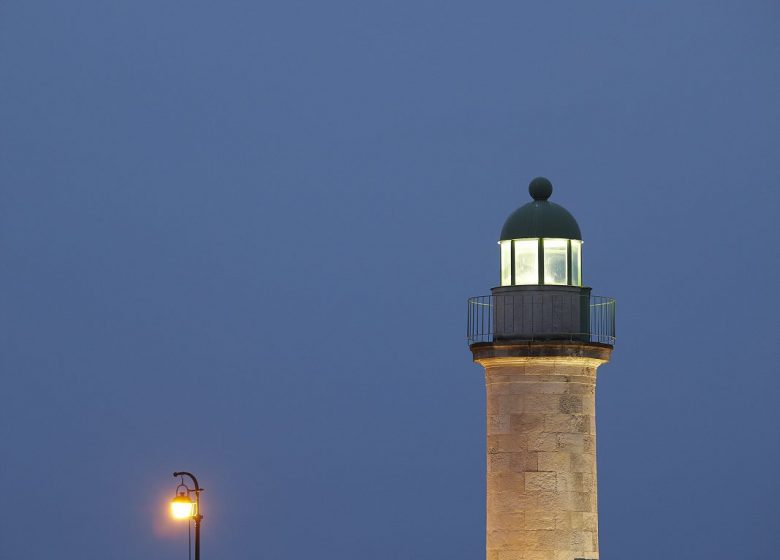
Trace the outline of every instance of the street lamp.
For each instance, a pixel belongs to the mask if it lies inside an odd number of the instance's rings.
[[[175,478],[181,477],[181,483],[177,486],[173,500],[171,502],[171,514],[176,519],[185,519],[194,521],[195,527],[195,560],[200,560],[200,526],[203,516],[200,512],[199,499],[199,494],[204,489],[200,487],[195,476],[188,472],[173,472]],[[184,483],[184,476],[190,477],[194,488],[191,488]],[[195,501],[192,500],[190,494],[195,494]]]
[[[192,518],[195,513],[195,504],[184,490],[175,496],[171,503],[171,510],[172,516],[176,519],[185,519]]]

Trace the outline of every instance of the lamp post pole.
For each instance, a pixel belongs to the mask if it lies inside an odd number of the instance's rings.
[[[187,476],[191,479],[194,487],[192,490],[195,494],[195,513],[192,518],[194,520],[195,528],[195,560],[200,560],[200,531],[201,521],[203,517],[200,512],[199,499],[199,494],[204,489],[200,487],[196,478],[193,474],[185,471],[175,472],[172,474],[175,478]]]

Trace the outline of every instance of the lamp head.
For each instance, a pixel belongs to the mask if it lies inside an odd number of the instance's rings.
[[[171,502],[171,514],[176,519],[190,519],[194,517],[196,513],[195,510],[195,503],[190,498],[186,491],[179,492]]]

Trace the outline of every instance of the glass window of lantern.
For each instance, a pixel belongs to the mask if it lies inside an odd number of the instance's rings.
[[[544,284],[565,285],[568,283],[567,267],[567,246],[568,244],[566,239],[551,239],[545,238],[543,242],[544,266]]]
[[[582,286],[581,269],[581,249],[582,241],[578,240],[571,240],[571,263],[572,285],[577,286]]]
[[[539,284],[538,267],[538,239],[520,239],[514,241],[515,263],[515,285]]]
[[[511,262],[512,240],[504,240],[499,242],[500,246],[501,270],[501,286],[508,286],[512,284],[511,273]]]

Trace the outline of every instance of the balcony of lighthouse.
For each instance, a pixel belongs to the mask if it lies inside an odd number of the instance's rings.
[[[482,343],[562,342],[594,343],[613,346],[615,341],[615,299],[607,297],[591,295],[588,289],[570,286],[546,286],[534,285],[502,288],[495,288],[492,295],[472,297],[468,299],[467,327],[467,338],[470,346]]]

